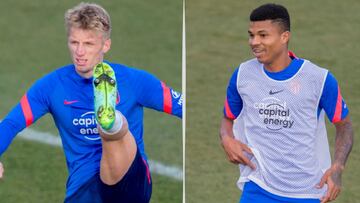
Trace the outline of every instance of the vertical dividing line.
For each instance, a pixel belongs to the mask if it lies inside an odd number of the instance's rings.
[[[185,11],[185,0],[183,0],[183,9],[182,28],[182,84],[183,104],[183,113],[182,124],[183,152],[183,201],[181,202],[185,203],[185,184],[186,180],[185,165],[185,160],[186,138],[186,34]]]

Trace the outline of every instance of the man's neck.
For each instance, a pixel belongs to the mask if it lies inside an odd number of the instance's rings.
[[[278,56],[276,60],[269,64],[264,64],[265,69],[270,72],[279,72],[283,70],[290,65],[291,61],[292,61],[288,54],[288,52],[283,52],[282,54]]]

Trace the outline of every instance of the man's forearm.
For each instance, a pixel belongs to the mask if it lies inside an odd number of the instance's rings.
[[[338,164],[342,167],[344,167],[353,145],[353,130],[351,121],[348,115],[344,120],[339,122],[335,124],[336,128],[335,148],[334,159],[334,164]]]
[[[221,122],[220,132],[220,136],[221,140],[222,140],[224,136],[229,136],[233,138],[234,137],[233,133],[232,129],[233,131],[233,121],[225,117],[224,117]]]

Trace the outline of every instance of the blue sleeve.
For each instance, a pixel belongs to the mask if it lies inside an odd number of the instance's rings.
[[[325,110],[327,116],[332,123],[335,123],[342,120],[343,119],[348,115],[349,111],[340,91],[340,88],[337,81],[333,75],[329,72],[326,78],[323,89],[319,104],[319,108],[318,115],[322,109]]]
[[[35,83],[21,99],[19,103],[13,108],[0,124],[0,156],[5,152],[8,147],[15,136],[26,127],[30,126],[34,122],[48,111],[48,102],[44,93],[52,87],[46,85],[43,80],[40,80]]]
[[[177,92],[158,79],[154,76],[144,71],[140,71],[140,74],[138,75],[137,82],[138,86],[137,90],[137,94],[138,102],[142,105],[146,107],[150,108],[170,114],[182,118],[182,106],[183,98],[182,94]]]
[[[237,68],[231,77],[227,89],[227,93],[225,101],[224,108],[223,113],[224,111],[224,116],[230,119],[236,119],[239,115],[241,111],[243,106],[243,102],[241,97],[237,89],[237,80],[239,68],[238,70]]]

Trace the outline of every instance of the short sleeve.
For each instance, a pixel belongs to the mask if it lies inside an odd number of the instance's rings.
[[[233,120],[237,118],[239,115],[241,111],[243,106],[243,102],[239,93],[237,89],[237,83],[238,73],[239,69],[236,69],[231,77],[228,85],[227,90],[226,98],[224,104],[224,108],[223,113],[224,111],[224,116],[228,118]]]
[[[340,88],[336,79],[333,75],[329,72],[326,78],[323,89],[319,104],[319,112],[323,109],[326,113],[327,116],[332,123],[335,123],[342,120],[348,115],[349,111],[345,102],[341,94]]]
[[[137,82],[138,86],[137,90],[137,95],[138,101],[141,105],[176,116],[180,118],[182,117],[182,106],[183,98],[182,94],[176,91],[170,87],[166,85],[163,81],[161,81],[154,76],[144,71],[139,71],[138,73]]]

